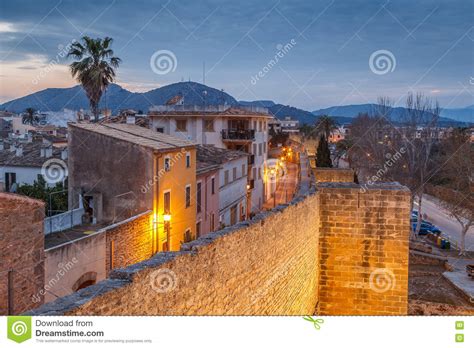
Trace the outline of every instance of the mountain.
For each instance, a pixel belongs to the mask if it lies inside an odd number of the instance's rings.
[[[373,114],[377,109],[377,104],[361,104],[359,105],[349,105],[335,106],[323,109],[313,111],[313,115],[318,115],[341,116],[353,118],[357,116],[360,113],[364,113]],[[466,126],[466,123],[474,123],[474,117],[455,117],[451,116],[456,114],[456,112],[449,112],[457,109],[444,109],[439,120],[440,125],[447,126]],[[390,115],[392,120],[395,122],[399,122],[407,110],[403,107],[393,107]],[[473,107],[471,106],[460,110],[465,110]],[[471,114],[474,110],[474,109],[471,109]],[[461,115],[458,112],[457,115]],[[448,118],[447,115],[450,115]]]
[[[238,103],[233,97],[223,91],[194,82],[180,82],[161,87],[144,93],[137,93],[131,92],[123,88],[116,84],[111,84],[102,98],[99,107],[102,108],[108,107],[115,113],[123,109],[130,109],[141,110],[146,112],[150,106],[157,105],[163,105],[171,98],[179,94],[183,96],[185,105],[215,105],[220,104],[237,105]],[[85,109],[89,109],[89,103],[85,93],[82,87],[78,85],[70,88],[50,88],[13,100],[0,105],[0,110],[6,110],[16,112],[22,112],[29,107],[42,111],[61,111],[65,108],[74,110]]]
[[[275,102],[274,102],[270,100],[257,100],[255,101],[239,101],[238,103],[243,106],[258,106],[265,107],[269,108],[275,105]]]
[[[463,108],[443,109],[441,113],[442,116],[450,118],[459,121],[474,123],[474,105],[472,105],[467,107]]]

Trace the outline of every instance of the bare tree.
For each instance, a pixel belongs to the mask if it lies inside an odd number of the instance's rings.
[[[432,175],[433,171],[437,169],[432,157],[433,150],[435,145],[438,140],[437,134],[438,130],[438,121],[441,110],[437,102],[434,102],[420,93],[415,94],[409,93],[406,100],[405,112],[401,117],[401,125],[394,130],[399,133],[394,138],[394,142],[397,143],[397,147],[404,148],[403,165],[397,166],[398,171],[394,172],[394,176],[411,190],[412,198],[411,200],[413,209],[415,200],[418,202],[418,216],[416,228],[412,235],[414,239],[418,235],[421,225],[421,210],[423,195],[425,191],[425,187]]]
[[[461,240],[460,255],[465,255],[465,237],[471,227],[474,226],[474,165],[474,146],[470,141],[470,134],[462,130],[454,130],[448,139],[443,142],[443,147],[444,153],[442,157],[442,174],[445,184],[442,186],[436,186],[434,193],[440,200],[440,205],[447,210],[452,217],[458,221],[461,226]]]

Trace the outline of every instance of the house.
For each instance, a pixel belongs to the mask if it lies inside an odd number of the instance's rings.
[[[179,250],[182,243],[194,239],[196,235],[196,204],[194,191],[196,187],[196,148],[193,142],[157,132],[139,126],[128,124],[110,124],[70,123],[68,140],[69,156],[69,211],[77,208],[78,195],[87,214],[85,218],[94,223],[111,223],[118,222],[147,211],[153,211],[153,220],[150,226],[150,232],[154,237],[154,252]]]
[[[297,120],[295,120],[290,117],[286,117],[282,120],[280,120],[280,127],[282,132],[285,133],[299,133],[299,121]]]
[[[267,184],[263,175],[266,171],[267,146],[268,138],[268,123],[272,118],[267,109],[260,107],[250,107],[222,105],[213,106],[181,105],[163,105],[152,107],[149,112],[150,128],[155,131],[168,134],[184,139],[191,140],[203,145],[213,145],[217,148],[242,151],[250,155],[248,159],[248,171],[247,176],[249,191],[248,213],[261,211],[265,198],[265,192]]]
[[[347,135],[348,135],[349,131],[349,130],[348,126],[344,125],[340,125],[342,126],[339,126],[330,132],[329,139],[328,139],[330,143],[335,143],[339,141],[344,140]]]
[[[219,190],[220,186],[219,173],[221,166],[212,159],[206,158],[200,150],[200,146],[198,146],[197,151],[196,176],[196,236],[199,237],[215,231],[219,228]]]
[[[248,154],[242,151],[230,150],[219,148],[212,145],[202,145],[197,147],[197,157],[199,162],[218,165],[220,169],[216,184],[218,188],[219,200],[219,225],[216,229],[220,227],[232,225],[247,218],[248,213],[247,206],[249,202],[249,194],[247,177],[248,173]]]
[[[8,142],[0,140],[0,191],[15,192],[18,185],[28,184],[32,185],[40,177],[44,178],[48,186],[53,186],[58,182],[64,182],[67,177],[67,168],[66,164],[68,153],[66,148],[54,148],[50,142],[36,141],[23,142],[13,141]]]

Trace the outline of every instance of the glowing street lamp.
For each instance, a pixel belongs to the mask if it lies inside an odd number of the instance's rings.
[[[171,220],[171,215],[169,214],[164,214],[163,217],[164,222],[170,222]]]

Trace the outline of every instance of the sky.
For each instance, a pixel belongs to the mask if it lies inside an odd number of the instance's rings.
[[[438,100],[444,108],[463,107],[474,104],[474,0],[364,1],[360,0],[282,1],[255,0],[225,1],[212,0],[198,1],[129,1],[119,0],[43,1],[1,0],[0,5],[0,102],[8,101],[46,88],[69,87],[76,84],[67,69],[71,61],[65,54],[71,42],[85,35],[95,37],[112,36],[115,55],[123,59],[117,73],[117,83],[131,91],[146,91],[176,82],[190,80],[207,84],[212,87],[224,90],[239,100],[271,100],[311,111],[330,106],[376,102],[378,96],[389,96],[396,105],[403,105],[406,94],[411,91],[419,92]]]

